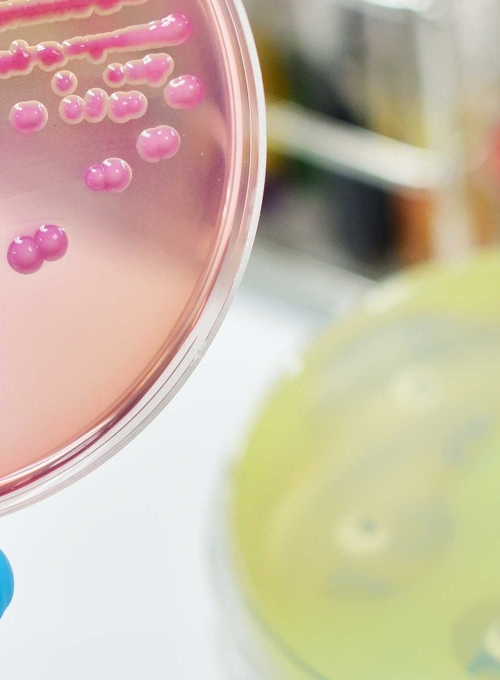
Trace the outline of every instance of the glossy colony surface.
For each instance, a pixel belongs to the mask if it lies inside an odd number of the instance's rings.
[[[4,157],[0,178],[0,305],[4,321],[0,335],[0,487],[49,457],[57,463],[59,453],[78,441],[89,441],[133,406],[168,364],[192,328],[211,288],[215,263],[230,236],[230,226],[222,220],[230,178],[231,127],[227,73],[209,4],[200,0],[54,0],[42,2],[0,2],[0,132]],[[175,96],[164,92],[170,79],[180,79]],[[109,64],[121,65],[118,81],[113,83]]]

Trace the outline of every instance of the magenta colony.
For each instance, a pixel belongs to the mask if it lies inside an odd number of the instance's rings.
[[[67,39],[62,43],[48,41],[32,46],[21,40],[15,40],[8,50],[0,51],[0,79],[30,74],[35,67],[48,71],[56,71],[51,82],[52,92],[62,98],[58,109],[60,118],[67,124],[98,123],[107,118],[119,125],[140,118],[147,112],[148,99],[140,90],[107,92],[99,87],[91,88],[82,96],[75,94],[78,84],[76,74],[62,68],[74,59],[85,59],[93,63],[103,63],[109,54],[161,48],[183,44],[191,36],[191,23],[185,15],[175,13],[157,21],[104,33]],[[127,85],[138,86],[164,87],[164,99],[167,106],[176,109],[191,109],[199,105],[203,98],[203,83],[194,75],[183,75],[168,81],[174,69],[174,61],[167,53],[153,53],[124,64],[114,63],[107,65],[103,73],[104,85],[114,89]],[[109,14],[120,10],[123,5],[140,5],[147,0],[58,0],[35,2],[31,0],[0,2],[0,30],[63,18],[83,18],[95,14]],[[68,236],[62,227],[50,224],[41,226],[34,235],[19,236],[9,246],[7,260],[12,269],[23,274],[35,273],[45,262],[59,260],[68,250]],[[84,184],[92,191],[116,193],[126,190],[133,178],[132,167],[121,158],[109,158],[82,171]],[[139,160],[153,163],[173,157],[179,150],[181,141],[178,132],[170,125],[145,129],[138,137],[136,145]],[[47,107],[40,101],[17,102],[10,111],[9,122],[18,134],[30,134],[42,131],[48,121]]]

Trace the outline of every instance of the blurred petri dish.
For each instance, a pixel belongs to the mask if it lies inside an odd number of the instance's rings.
[[[233,650],[231,661],[245,668],[248,678],[293,680],[346,678],[395,680],[405,677],[450,680],[497,676],[500,672],[500,603],[497,584],[500,556],[498,536],[500,511],[500,318],[499,314],[500,252],[496,250],[445,266],[428,266],[380,285],[357,311],[333,326],[309,349],[300,374],[284,378],[270,397],[230,475],[223,517],[226,531],[217,534],[216,573]]]
[[[258,62],[248,24],[240,0],[105,0],[20,2],[14,5],[0,4],[0,130],[6,162],[0,172],[1,239],[0,268],[0,300],[4,323],[0,336],[0,513],[12,511],[73,481],[112,455],[148,423],[182,385],[214,336],[245,266],[255,232],[262,194],[265,158],[264,101]]]

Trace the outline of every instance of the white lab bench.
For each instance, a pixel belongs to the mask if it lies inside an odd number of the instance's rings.
[[[0,519],[0,546],[13,562],[17,584],[15,600],[0,623],[0,676],[8,680],[101,680],[105,679],[134,680],[220,680],[226,676],[216,642],[216,604],[208,566],[208,544],[215,490],[229,457],[237,450],[241,438],[268,387],[325,320],[367,285],[364,281],[296,257],[259,247],[253,256],[246,279],[216,339],[192,377],[163,413],[136,439],[108,463],[65,491],[28,509]]]

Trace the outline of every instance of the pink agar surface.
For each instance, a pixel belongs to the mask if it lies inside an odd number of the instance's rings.
[[[57,64],[60,48],[67,37],[94,34],[117,35],[114,30],[164,16],[177,8],[173,0],[149,0],[144,6],[128,7],[120,14],[34,25],[28,30],[5,32],[2,49],[8,50],[12,35],[42,46],[47,72],[37,66],[20,46],[9,68],[29,76],[0,81],[5,108],[3,150],[6,159],[0,172],[4,264],[0,268],[0,304],[4,318],[11,320],[0,335],[0,492],[13,485],[8,475],[23,483],[26,466],[39,470],[50,460],[55,467],[77,439],[85,445],[131,409],[172,361],[187,338],[213,284],[214,266],[220,264],[226,245],[233,236],[232,205],[227,200],[234,163],[232,109],[239,115],[237,103],[230,103],[228,66],[214,47],[214,35],[206,0],[183,0],[178,5],[196,27],[196,38],[178,49],[160,45],[149,48],[154,36],[138,36],[143,42],[135,47],[115,46],[104,64],[91,64],[84,50],[67,65]],[[179,73],[195,73],[205,85],[204,115],[185,115],[166,109],[162,88],[148,91],[148,110],[144,118],[120,126],[104,119],[101,125],[67,126],[56,111],[63,98],[52,94],[49,81],[56,72],[67,68],[78,76],[80,96],[96,86],[113,93],[101,80],[107,62],[127,62],[156,51],[169,53],[185,67]],[[27,234],[34,240],[36,228],[50,223],[66,228],[70,243],[67,254],[56,263],[44,262],[38,274],[27,276],[17,273],[7,261],[7,249],[16,236]],[[167,123],[182,131],[183,148],[171,160],[150,164],[136,156],[135,144],[142,130]],[[134,178],[123,193],[90,190],[83,180],[88,167],[117,156],[131,164]],[[6,120],[13,103],[33,99],[45,103],[51,118],[39,136],[17,134]],[[9,259],[24,273],[41,265],[40,251],[28,252],[26,260],[17,244]],[[33,355],[35,344],[37,361],[26,362],[24,357]],[[115,88],[146,90],[141,85]],[[224,222],[220,217],[227,206],[229,215]]]
[[[102,88],[93,88],[88,90],[84,97],[85,112],[84,116],[86,121],[93,123],[97,123],[102,121],[106,117],[109,97],[107,93]]]
[[[0,30],[10,29],[22,26],[74,18],[84,18],[90,16],[93,12],[103,15],[119,11],[123,6],[143,4],[146,0],[9,0],[0,4]]]
[[[12,127],[18,132],[25,134],[41,131],[45,126],[48,120],[48,113],[46,107],[41,103],[37,101],[29,101],[27,102],[18,102],[11,110],[9,116],[9,121]]]
[[[155,128],[150,128],[143,131],[138,138],[136,146],[138,153],[142,159],[148,162],[153,163],[173,157],[178,151],[180,147],[180,138],[179,134],[173,127],[162,125]]]
[[[32,47],[24,40],[15,40],[8,50],[0,51],[0,78],[8,78],[12,76],[29,74],[35,66],[48,72],[63,66],[72,59],[86,59],[94,63],[102,63],[110,53],[180,45],[188,39],[191,33],[191,23],[183,14],[172,14],[163,19],[104,33],[67,39],[60,43],[53,41],[43,41]]]
[[[20,236],[13,241],[8,248],[7,257],[8,262],[13,269],[18,272],[24,274],[34,273],[40,268],[43,263],[43,258],[35,241],[31,236]]]
[[[106,160],[101,164],[91,166],[87,171],[85,177],[85,182],[88,188],[97,192],[103,191],[113,193],[118,193],[123,191],[129,186],[132,179],[132,170],[126,161],[118,158],[111,158]]]
[[[146,55],[143,59],[134,60],[130,61],[125,64],[113,63],[107,66],[103,74],[103,78],[107,85],[111,87],[120,87],[126,84],[134,85],[145,84],[155,87],[161,87],[166,81],[171,74],[174,68],[174,63],[172,57],[164,53]]]
[[[55,94],[63,97],[74,93],[78,84],[77,78],[74,73],[66,70],[63,70],[56,73],[51,80],[51,86],[52,90]]]
[[[191,109],[199,105],[203,98],[204,90],[202,82],[196,77],[191,75],[184,75],[173,80],[168,83],[164,91],[165,100],[169,106],[175,109]]]
[[[80,96],[74,95],[69,95],[62,100],[59,105],[59,113],[62,120],[69,124],[76,124],[80,123],[84,120],[86,107],[85,106],[85,102]]]
[[[48,224],[40,227],[35,234],[34,240],[41,256],[44,260],[51,261],[59,260],[66,254],[68,247],[68,238],[66,233],[60,226]]]
[[[115,92],[109,97],[107,111],[108,116],[113,122],[120,123],[125,123],[131,120],[140,118],[146,113],[148,106],[148,101],[144,94],[138,91],[133,90],[126,92]]]

